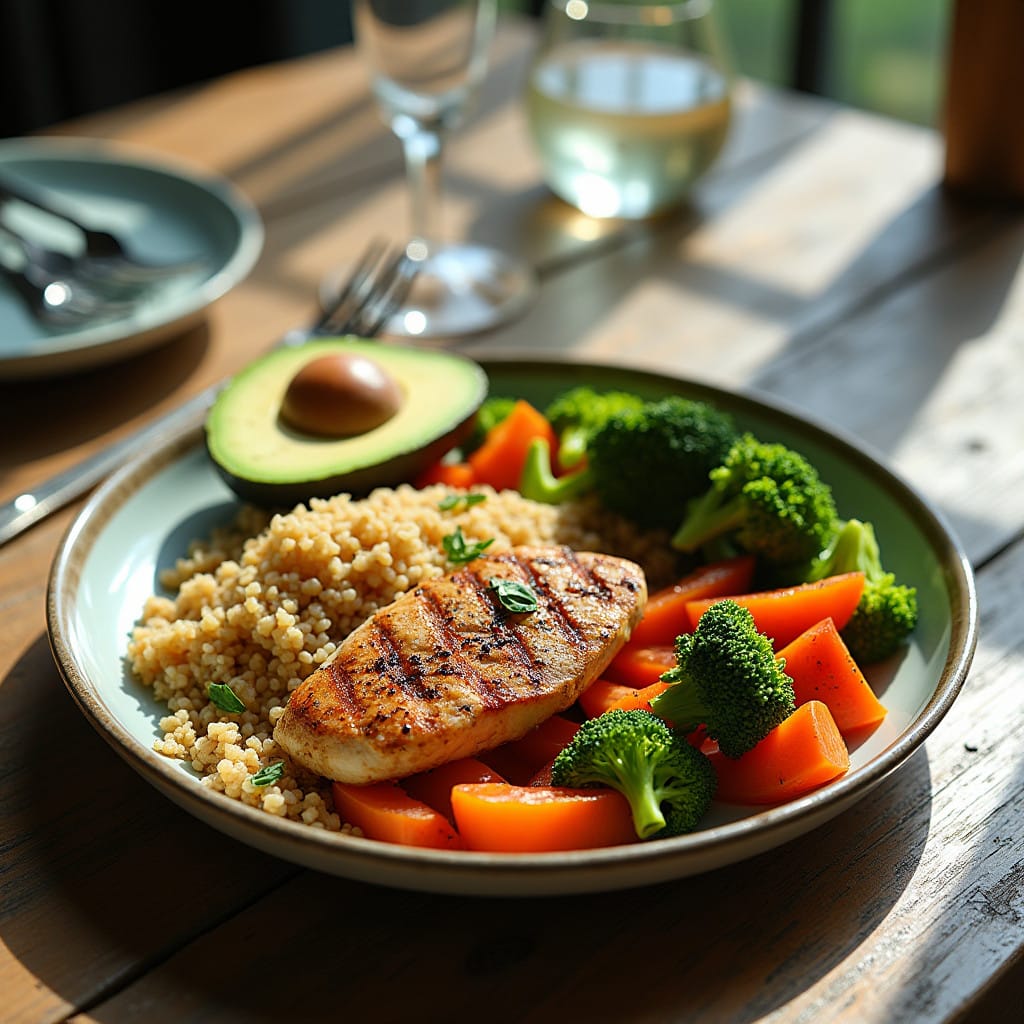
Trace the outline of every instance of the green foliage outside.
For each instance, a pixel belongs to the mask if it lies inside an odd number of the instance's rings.
[[[939,124],[944,84],[948,27],[952,0],[831,0],[834,8],[825,92],[831,99],[925,125]],[[718,0],[719,13],[740,74],[781,85],[789,85],[792,62],[792,25],[797,5],[791,0]]]

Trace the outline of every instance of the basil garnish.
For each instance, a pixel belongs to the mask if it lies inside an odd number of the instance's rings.
[[[469,493],[464,495],[454,494],[445,497],[437,504],[440,511],[450,511],[462,508],[467,509],[484,501],[487,499],[487,495],[479,493]]]
[[[208,688],[208,695],[211,702],[220,709],[228,713],[240,713],[246,711],[246,706],[227,684],[211,683]]]
[[[442,541],[445,550],[450,561],[457,564],[468,562],[476,558],[494,542],[494,537],[486,540],[477,542],[467,542],[462,532],[461,527],[457,526],[453,534],[445,536]]]
[[[528,613],[536,611],[538,607],[538,602],[536,596],[530,587],[520,581],[493,577],[488,581],[490,587],[494,590],[499,601],[506,610],[515,613]]]
[[[285,767],[283,760],[264,766],[250,777],[250,781],[254,786],[263,787],[276,783],[283,776]]]

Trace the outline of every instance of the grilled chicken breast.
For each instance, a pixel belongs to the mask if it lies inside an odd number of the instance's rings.
[[[402,777],[518,739],[549,716],[567,708],[604,669],[628,638],[646,605],[646,583],[641,567],[627,560],[602,554],[574,552],[564,547],[518,548],[476,559],[458,570],[418,586],[354,630],[332,657],[294,691],[273,735],[294,761],[331,780],[361,784]],[[503,607],[490,581],[497,577],[525,583],[537,597],[537,611],[513,614]]]

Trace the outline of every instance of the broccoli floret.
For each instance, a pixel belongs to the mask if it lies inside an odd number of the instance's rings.
[[[511,397],[499,396],[490,396],[483,402],[477,411],[471,432],[462,447],[463,456],[474,451],[482,445],[489,431],[509,416],[517,400]]]
[[[807,563],[824,549],[840,524],[831,490],[804,456],[782,444],[762,442],[750,434],[743,434],[730,449],[722,463],[710,472],[711,487],[691,503],[671,542],[676,549],[692,553],[712,541],[725,538],[734,542],[740,550],[757,555],[774,566]]]
[[[678,665],[661,676],[671,686],[650,702],[655,713],[671,722],[677,731],[689,732],[703,724],[710,738],[717,739],[721,753],[734,759],[752,748],[796,709],[792,681],[775,655],[770,638],[758,631],[750,611],[730,599],[714,603],[701,617],[695,632],[678,636],[675,646]]]
[[[545,410],[545,415],[552,425],[559,440],[557,455],[558,464],[566,470],[577,466],[584,460],[591,437],[611,416],[624,409],[639,409],[645,402],[640,396],[622,391],[598,392],[589,387],[581,386],[569,390],[556,397]]]
[[[916,627],[918,615],[916,589],[899,583],[893,573],[886,572],[882,565],[880,551],[872,524],[853,519],[844,523],[829,547],[814,564],[810,578],[819,579],[832,575],[861,570],[865,575],[865,589],[851,619],[840,634],[856,661],[866,664],[881,660],[895,652]]]
[[[738,434],[731,416],[707,404],[676,395],[644,404],[638,409],[623,409],[611,416],[591,437],[587,459],[593,471],[595,490],[603,506],[645,528],[674,528],[690,500],[706,490],[710,470],[721,463]]]
[[[536,438],[529,445],[518,488],[521,494],[528,499],[549,504],[558,504],[580,497],[592,488],[592,473],[588,466],[557,478],[551,468],[550,445],[545,438]]]
[[[552,783],[557,786],[584,787],[599,785],[614,788],[623,794],[630,803],[637,836],[643,839],[683,834],[695,829],[711,803],[717,779],[709,759],[682,737],[675,735],[662,720],[646,711],[611,710],[584,723],[570,742],[554,760],[551,771]]]

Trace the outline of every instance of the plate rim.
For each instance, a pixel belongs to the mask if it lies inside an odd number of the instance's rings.
[[[142,351],[165,339],[171,331],[182,331],[199,319],[205,310],[251,274],[263,250],[266,229],[256,206],[238,186],[221,174],[186,163],[181,159],[133,143],[80,136],[37,135],[0,140],[0,167],[14,160],[50,161],[56,163],[80,162],[136,170],[185,183],[217,201],[237,226],[238,241],[230,255],[195,288],[184,294],[163,315],[147,318],[139,327],[132,318],[121,318],[80,329],[56,333],[35,340],[46,343],[35,353],[26,345],[9,357],[0,352],[0,380],[15,380],[51,374],[76,372]]]
[[[65,636],[73,593],[90,550],[109,520],[131,495],[202,441],[202,427],[183,430],[124,465],[93,494],[65,532],[51,565],[46,594],[47,634],[55,662],[69,692],[94,727],[134,769],[176,803],[214,827],[266,851],[316,869],[359,880],[422,891],[500,896],[569,894],[636,887],[695,874],[752,856],[807,832],[842,812],[903,764],[923,744],[949,710],[965,682],[977,644],[979,610],[973,570],[957,536],[943,514],[911,484],[851,434],[824,423],[772,395],[747,387],[724,387],[693,377],[589,360],[496,354],[479,360],[485,371],[543,375],[562,368],[595,375],[626,375],[659,387],[673,386],[751,410],[759,417],[810,433],[871,476],[905,508],[913,509],[915,522],[936,555],[950,603],[950,642],[938,685],[921,710],[892,743],[855,772],[792,802],[770,807],[739,820],[649,844],[543,854],[500,854],[469,851],[422,850],[312,829],[217,795],[185,777],[176,764],[143,745],[107,710],[97,686],[82,674]]]

